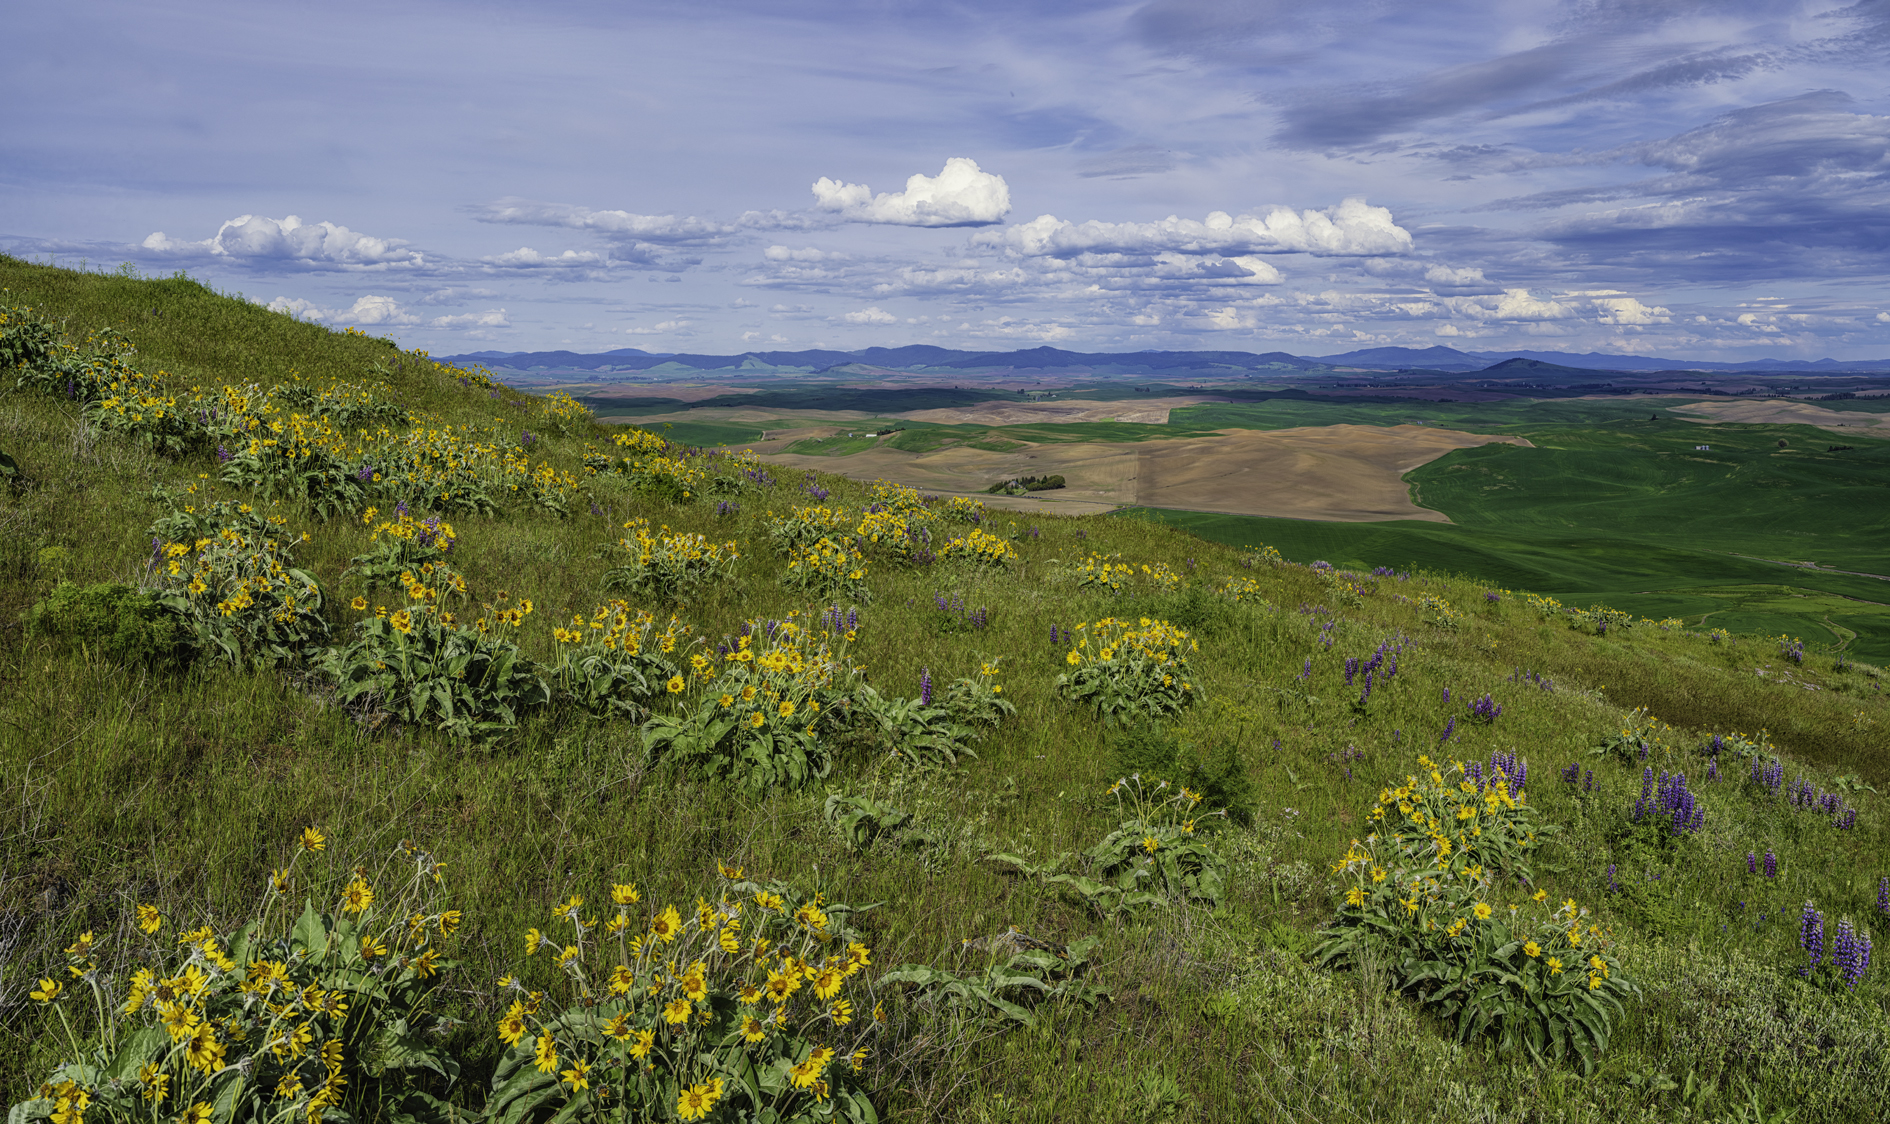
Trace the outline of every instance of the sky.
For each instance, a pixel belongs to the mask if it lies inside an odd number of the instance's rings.
[[[358,327],[437,354],[558,349],[712,353],[924,344],[979,350],[1282,350],[1310,356],[1385,345],[1610,352],[1720,360],[1890,356],[1890,3],[1682,0],[1156,0],[1146,3],[638,0],[76,3],[12,6],[8,65],[0,70],[0,249],[38,261],[191,276],[299,318]]]

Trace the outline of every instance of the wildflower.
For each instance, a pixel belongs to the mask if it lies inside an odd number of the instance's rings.
[[[1152,855],[1159,847],[1159,841],[1152,835],[1148,835],[1141,841],[1141,845],[1145,852]]]
[[[852,1005],[846,998],[840,998],[835,1000],[830,1009],[830,1016],[836,1025],[846,1025],[852,1021]]]
[[[1478,920],[1487,920],[1491,916],[1492,910],[1488,903],[1479,901],[1475,905],[1472,910]]]
[[[288,869],[277,869],[272,871],[269,880],[269,886],[272,891],[278,894],[286,894],[289,890],[292,883]]]
[[[211,1024],[205,1023],[197,1026],[183,1042],[186,1063],[206,1074],[212,1073],[221,1067],[227,1046],[217,1039]]]
[[[437,925],[442,936],[450,936],[455,932],[461,921],[462,913],[458,910],[448,910],[439,915]]]
[[[570,1086],[573,1095],[589,1087],[588,1077],[590,1070],[589,1064],[581,1059],[574,1059],[571,1068],[562,1071],[560,1075],[564,1083]]]
[[[213,1109],[209,1104],[202,1102],[196,1102],[178,1118],[179,1124],[209,1124],[212,1118]]]
[[[373,892],[364,878],[357,876],[344,891],[342,907],[346,912],[358,914],[363,912],[372,905],[374,898]]]
[[[509,1046],[515,1045],[522,1037],[527,1027],[524,1017],[524,1006],[522,1001],[515,999],[505,1014],[500,1019],[497,1025],[498,1036]]]
[[[361,953],[364,959],[371,960],[387,954],[387,945],[372,935],[362,935],[359,943]]]
[[[720,1077],[712,1078],[709,1083],[692,1086],[680,1091],[677,1109],[679,1118],[685,1120],[696,1120],[707,1116],[721,1096],[723,1082]]]
[[[351,608],[357,611],[364,611],[367,609],[369,602],[364,596],[357,596],[351,600]]]
[[[673,905],[669,905],[650,921],[650,932],[666,943],[672,942],[681,931],[681,918]]]
[[[1531,959],[1541,956],[1541,948],[1539,944],[1533,940],[1530,940],[1525,943],[1523,950]]]
[[[1559,958],[1554,957],[1550,957],[1544,962],[1549,968],[1552,975],[1558,975],[1562,973],[1563,965]]]
[[[59,982],[49,978],[42,978],[39,982],[38,988],[29,993],[30,998],[43,1004],[50,1003],[57,998],[64,986]]]
[[[671,694],[680,694],[686,686],[685,681],[681,675],[674,675],[666,684],[667,691]]]
[[[620,906],[626,906],[640,902],[640,896],[634,884],[614,884],[611,891],[612,899],[614,903]]]
[[[162,1071],[156,1063],[146,1063],[139,1068],[138,1077],[142,1099],[155,1104],[160,1104],[167,1097],[170,1075]]]
[[[796,708],[795,703],[789,699],[783,699],[779,705],[778,710],[780,717],[784,719],[791,718],[795,712]]]
[[[319,829],[312,826],[304,829],[299,838],[298,843],[302,850],[311,852],[324,850],[326,845],[326,837]]]
[[[534,1043],[535,1063],[536,1067],[540,1072],[548,1074],[555,1072],[559,1059],[555,1049],[555,1042],[551,1034],[547,1031],[538,1035]]]
[[[685,999],[677,998],[666,1005],[663,1011],[664,1020],[672,1025],[678,1025],[686,1023],[693,1012],[693,1005]]]
[[[535,955],[542,945],[550,943],[537,928],[528,928],[525,938],[527,956]]]
[[[1354,887],[1347,891],[1346,898],[1347,904],[1353,906],[1362,906],[1365,901],[1365,895],[1362,889]]]

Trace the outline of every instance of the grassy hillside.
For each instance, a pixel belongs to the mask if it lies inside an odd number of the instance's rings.
[[[1020,1121],[1875,1119],[1889,1090],[1890,989],[1875,966],[1849,987],[1825,959],[1802,979],[1801,916],[1811,902],[1833,952],[1841,923],[1884,943],[1889,713],[1878,668],[1757,638],[1566,610],[1488,580],[1426,572],[1340,573],[1216,543],[1150,520],[1011,517],[668,447],[373,340],[301,324],[189,283],[81,274],[0,259],[10,318],[0,448],[13,462],[0,525],[0,1087],[35,1120],[90,1096],[89,1118],[182,1111],[295,1113],[332,1093],[331,1119],[591,1118],[641,1096],[659,1116],[732,1120],[764,1102],[783,1118]],[[1584,1041],[1600,1022],[1612,1033],[1590,1067],[1502,1042],[1502,1029]],[[1635,817],[1644,776],[1685,772],[1700,818],[1673,828],[1672,783]],[[135,1051],[172,1076],[165,1102],[145,1101]],[[1432,969],[1480,981],[1469,1007],[1452,1008]],[[45,319],[64,325],[59,347],[20,344]],[[133,991],[141,964],[169,991]],[[318,994],[271,991],[278,971]],[[740,981],[784,995],[744,1002]],[[105,1049],[120,1068],[73,1066]]]

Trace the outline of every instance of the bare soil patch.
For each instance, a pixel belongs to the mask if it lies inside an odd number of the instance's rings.
[[[1671,408],[1672,412],[1695,421],[1711,423],[1780,424],[1807,424],[1835,430],[1890,429],[1890,417],[1875,414],[1835,411],[1809,403],[1771,399],[1754,399],[1739,401],[1701,401]]]
[[[884,446],[846,457],[790,455],[775,451],[812,431],[803,428],[751,447],[770,462],[790,468],[837,472],[858,480],[886,480],[932,492],[973,494],[1000,480],[1028,475],[1063,474],[1066,488],[987,503],[1012,509],[1077,514],[1134,504],[1243,514],[1340,521],[1415,519],[1448,522],[1446,515],[1414,505],[1402,475],[1450,451],[1495,442],[1528,445],[1527,440],[1408,425],[1389,427],[1340,425],[1268,431],[1230,430],[1210,436],[1129,444],[1085,443],[1026,445],[1002,453],[957,446],[918,455]]]
[[[1138,445],[1137,500],[1143,505],[1328,521],[1364,521],[1407,519],[1449,522],[1447,515],[1415,505],[1403,475],[1450,451],[1491,443],[1530,444],[1520,437],[1481,435],[1417,425],[1384,427],[1345,424],[1271,431],[1234,430],[1211,437]]]

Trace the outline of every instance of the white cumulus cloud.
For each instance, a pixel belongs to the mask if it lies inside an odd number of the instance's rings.
[[[399,327],[424,326],[449,330],[510,326],[504,309],[492,309],[481,312],[423,318],[390,296],[371,294],[358,298],[350,307],[343,309],[325,309],[306,299],[277,296],[265,307],[298,319],[340,326],[380,326]]]
[[[215,235],[200,241],[174,239],[159,230],[144,238],[140,248],[151,254],[168,258],[232,260],[260,266],[274,263],[356,270],[383,270],[393,268],[417,268],[426,264],[422,253],[408,249],[405,240],[374,237],[329,222],[305,223],[295,214],[278,219],[246,214],[223,223]]]
[[[1200,221],[1171,216],[1161,221],[1112,223],[1092,220],[1079,224],[1045,214],[1032,221],[974,235],[973,243],[1028,257],[1072,258],[1088,254],[1148,254],[1171,252],[1184,254],[1241,256],[1276,253],[1305,253],[1324,256],[1375,256],[1407,253],[1414,245],[1410,233],[1396,224],[1388,208],[1371,206],[1362,198],[1349,198],[1333,208],[1299,211],[1280,206],[1261,216],[1214,211]]]
[[[611,239],[662,244],[687,244],[714,241],[736,232],[738,227],[689,216],[640,214],[621,210],[597,210],[575,205],[546,203],[516,198],[507,198],[472,209],[477,222],[550,226],[589,231]]]
[[[593,252],[566,250],[559,254],[546,255],[530,247],[522,247],[517,250],[484,258],[487,263],[502,267],[528,269],[591,268],[602,266],[605,262],[604,256]]]
[[[1453,268],[1440,265],[1429,267],[1425,273],[1425,280],[1435,284],[1450,286],[1482,285],[1488,283],[1481,268]]]
[[[853,222],[929,227],[989,225],[1001,221],[1011,208],[1008,186],[1002,176],[982,171],[973,159],[952,156],[935,178],[914,173],[904,191],[874,195],[867,184],[854,184],[823,177],[811,186],[817,206]]]
[[[1647,306],[1632,296],[1598,297],[1593,302],[1600,323],[1619,325],[1648,325],[1671,323],[1671,317],[1668,309],[1658,306]]]
[[[843,314],[839,319],[847,323],[863,325],[872,324],[880,325],[891,324],[898,322],[898,317],[876,306],[870,306],[861,310]]]
[[[783,262],[814,263],[826,261],[850,261],[849,255],[835,251],[824,251],[811,247],[796,250],[783,245],[773,245],[766,248],[763,257],[770,262]]]

